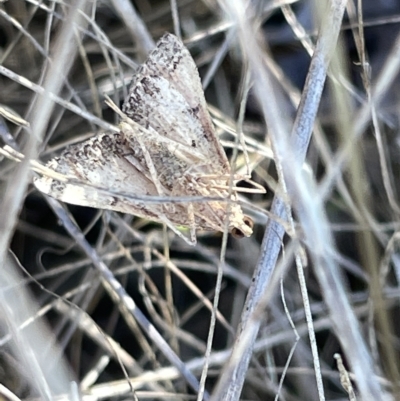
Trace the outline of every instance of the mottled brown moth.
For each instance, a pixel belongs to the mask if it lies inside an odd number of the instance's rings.
[[[155,48],[135,75],[127,98],[122,107],[122,112],[109,103],[122,117],[118,133],[108,132],[101,133],[79,144],[68,146],[60,156],[50,160],[47,167],[68,177],[75,178],[72,182],[58,180],[46,175],[35,179],[35,186],[42,192],[67,203],[122,212],[165,223],[179,236],[183,236],[176,226],[190,226],[191,238],[190,243],[196,243],[195,229],[222,231],[227,227],[231,233],[237,236],[250,236],[252,232],[252,220],[244,215],[238,202],[236,182],[243,178],[234,176],[231,181],[231,169],[225,153],[217,137],[208,111],[197,68],[188,50],[178,38],[168,32],[158,42]],[[226,201],[217,201],[158,204],[133,200],[95,190],[95,185],[138,195],[165,196],[203,196],[224,198]],[[75,180],[92,185],[76,185]],[[264,192],[262,187],[258,192]]]

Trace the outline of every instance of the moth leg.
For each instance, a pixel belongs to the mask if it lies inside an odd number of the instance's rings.
[[[228,190],[226,191],[231,190],[236,192],[247,193],[252,193],[257,194],[266,193],[266,192],[265,188],[248,188],[235,186],[212,184],[212,189]]]
[[[236,192],[247,193],[258,193],[256,194],[266,193],[265,188],[261,185],[248,178],[247,176],[233,175],[232,180],[232,184],[233,184],[239,181],[243,181],[248,183],[254,187],[252,188],[239,187],[235,185],[229,186],[231,185],[221,185],[214,182],[211,184],[212,188],[219,189],[228,190],[230,189]],[[203,175],[199,177],[201,181],[206,181],[201,183],[203,185],[211,185],[206,183],[208,181],[216,181],[214,180],[222,181],[226,181],[230,180],[230,175],[214,175],[208,174],[210,175]]]

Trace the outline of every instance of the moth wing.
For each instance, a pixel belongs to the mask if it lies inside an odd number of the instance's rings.
[[[47,165],[50,169],[81,182],[82,186],[73,181],[67,182],[57,180],[45,175],[34,180],[34,184],[40,191],[61,201],[72,204],[116,211],[131,214],[148,219],[165,223],[180,236],[182,235],[173,224],[188,226],[188,204],[175,204],[175,210],[171,213],[166,210],[163,205],[133,200],[117,194],[121,192],[140,196],[145,195],[155,196],[159,195],[144,162],[140,158],[144,156],[134,149],[133,145],[140,146],[121,133],[100,134],[80,144],[67,147],[61,155],[51,160]],[[171,194],[173,186],[186,169],[187,165],[178,164],[181,160],[174,155],[168,148],[154,141],[150,147],[155,166],[159,173],[159,178],[167,194]],[[210,209],[207,205],[200,203],[194,205],[195,223],[197,228],[210,229],[222,231],[225,213],[225,207],[221,204],[214,202]],[[234,227],[242,227],[242,214],[239,205],[232,205],[239,211],[232,209],[236,221],[231,222]],[[205,195],[196,189],[188,190],[183,186],[181,190],[181,195]],[[139,135],[147,134],[151,136],[152,132],[141,128]],[[249,235],[245,230],[241,228],[243,232]]]
[[[208,162],[212,161],[216,172],[229,173],[229,164],[224,151],[215,133],[207,108],[197,68],[189,52],[180,40],[171,34],[165,34],[158,42],[155,49],[151,52],[147,60],[135,75],[132,82],[129,95],[123,105],[122,109],[125,114],[139,124],[146,128],[151,127],[161,135],[201,151]]]
[[[79,180],[83,184],[87,183],[99,187],[136,195],[158,195],[155,186],[146,176],[140,173],[126,157],[134,153],[121,133],[104,133],[96,136],[80,144],[68,146],[60,156],[51,160],[47,166],[57,172]],[[155,220],[159,214],[158,205],[152,204],[145,205],[138,201],[134,201],[117,195],[105,193],[89,186],[59,181],[46,176],[34,179],[34,184],[40,191],[61,201],[73,204],[128,213]]]

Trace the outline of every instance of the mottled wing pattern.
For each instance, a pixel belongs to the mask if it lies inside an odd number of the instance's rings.
[[[115,191],[119,189],[125,193],[130,193],[136,195],[158,195],[155,186],[145,175],[139,173],[129,160],[135,154],[122,133],[104,133],[96,136],[80,144],[68,146],[60,156],[51,160],[47,166],[57,172],[76,179],[83,183],[83,186],[66,182],[62,182],[45,176],[35,179],[35,186],[44,193],[70,204],[113,210],[149,218],[151,216],[156,219],[159,212],[157,205],[147,205],[120,197],[107,194],[89,186],[84,185],[86,183],[103,188],[109,188]]]
[[[47,164],[49,168],[70,178],[79,181],[83,185],[77,185],[74,181],[62,182],[46,176],[35,178],[34,184],[40,191],[64,202],[77,205],[117,211],[132,214],[155,221],[166,222],[165,217],[174,224],[181,225],[188,225],[188,204],[175,204],[172,211],[167,212],[164,205],[138,201],[118,195],[118,191],[129,194],[140,196],[144,195],[157,196],[158,192],[147,171],[141,171],[140,159],[136,158],[138,152],[130,146],[129,140],[121,132],[100,134],[80,144],[68,146],[60,156],[53,159]],[[220,231],[226,214],[224,203],[213,202],[211,206],[206,203],[197,203],[193,205],[195,227]],[[155,166],[164,165],[164,171],[159,177],[163,184],[166,195],[170,195],[174,192],[172,182],[176,184],[183,172],[176,169],[177,165],[173,154],[168,154],[168,150],[162,148],[157,143],[152,153],[157,156],[154,158]],[[242,214],[238,205],[233,205],[237,213]],[[171,169],[175,175],[173,180],[167,169]],[[188,195],[191,190],[183,191],[179,195]],[[94,187],[106,189],[100,191]],[[107,190],[114,192],[108,195]],[[166,177],[166,185],[162,174]]]
[[[147,128],[151,127],[159,134],[167,137],[200,151],[204,156],[204,162],[208,164],[208,173],[228,174],[230,170],[229,164],[224,151],[215,133],[207,108],[197,68],[189,52],[182,43],[173,35],[167,33],[159,41],[156,47],[150,54],[147,60],[140,68],[133,80],[129,95],[123,105],[122,110],[125,114],[139,124]]]
[[[193,228],[208,229],[223,231],[225,226],[227,204],[223,202],[182,203],[171,206],[138,201],[119,195],[117,191],[138,196],[148,195],[187,196],[198,195],[228,197],[227,185],[230,167],[223,149],[216,136],[207,109],[197,69],[188,51],[174,35],[166,34],[159,41],[156,48],[134,78],[129,95],[122,108],[128,119],[123,117],[119,133],[106,133],[100,134],[80,144],[67,147],[60,157],[52,159],[48,164],[49,168],[79,181],[61,182],[46,176],[35,179],[35,186],[46,194],[68,203],[129,213],[152,220],[165,222],[176,232],[175,225],[189,225]],[[229,229],[249,236],[252,232],[239,205],[234,202],[231,206],[229,218]],[[93,187],[109,189],[109,194]],[[236,196],[233,192],[231,201],[236,201]]]

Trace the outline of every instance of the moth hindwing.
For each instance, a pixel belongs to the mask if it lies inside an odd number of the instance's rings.
[[[79,144],[68,146],[60,156],[53,159],[48,163],[48,167],[71,178],[70,181],[62,182],[47,176],[35,178],[35,185],[42,192],[67,203],[122,212],[165,223],[179,234],[178,225],[191,227],[191,243],[195,242],[195,229],[223,231],[227,222],[230,231],[241,236],[252,235],[251,220],[245,216],[237,202],[235,191],[229,191],[231,170],[225,153],[216,135],[207,108],[197,68],[189,52],[180,40],[171,34],[165,34],[158,42],[155,48],[133,78],[129,94],[122,107],[122,119],[118,133],[110,132],[101,133]],[[159,204],[133,200],[118,194],[118,191],[139,196],[200,196],[230,198],[230,202],[220,201]],[[113,192],[98,191],[96,187],[109,188]]]

